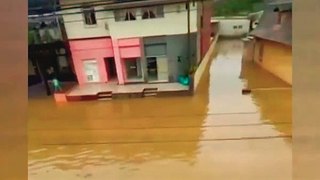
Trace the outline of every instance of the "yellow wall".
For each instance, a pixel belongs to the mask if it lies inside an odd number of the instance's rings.
[[[256,62],[262,66],[262,67],[278,77],[291,85],[292,85],[292,50],[290,46],[283,45],[275,42],[268,41],[262,40],[258,40],[255,49],[254,58]],[[263,45],[263,47],[262,62],[259,61],[259,54],[260,54],[259,50],[261,45]]]

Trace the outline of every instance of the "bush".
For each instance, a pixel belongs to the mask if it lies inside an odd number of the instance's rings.
[[[261,0],[221,0],[214,4],[214,15],[217,16],[229,16],[246,15],[251,12],[262,10],[263,6],[260,5],[265,1]],[[259,7],[258,9],[256,8]]]

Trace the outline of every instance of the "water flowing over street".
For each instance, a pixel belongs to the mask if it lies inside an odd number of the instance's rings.
[[[291,88],[287,84],[250,62],[242,63],[243,44],[241,40],[231,39],[218,41],[216,53],[201,79],[197,93],[191,97],[146,98],[115,100],[106,102],[96,101],[56,104],[50,97],[29,99],[29,133],[29,180],[55,180],[60,179],[75,180],[80,179],[109,180],[182,180],[211,179],[244,180],[291,180]],[[243,88],[251,88],[252,92],[243,96],[241,92]]]

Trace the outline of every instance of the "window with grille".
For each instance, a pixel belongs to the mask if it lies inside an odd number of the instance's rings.
[[[164,17],[164,13],[163,6],[156,6],[158,7],[153,7],[143,8],[142,11],[142,19],[148,19],[159,18]]]
[[[115,21],[132,21],[136,20],[136,11],[134,10],[116,10],[115,12],[114,10]]]
[[[92,7],[88,8],[84,8],[83,11],[84,21],[86,25],[96,25],[97,23],[96,17],[95,15],[94,8],[90,8]]]

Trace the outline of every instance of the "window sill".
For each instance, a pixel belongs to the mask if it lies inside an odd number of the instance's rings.
[[[91,25],[86,25],[85,23],[84,28],[95,28],[99,26],[97,24]]]

